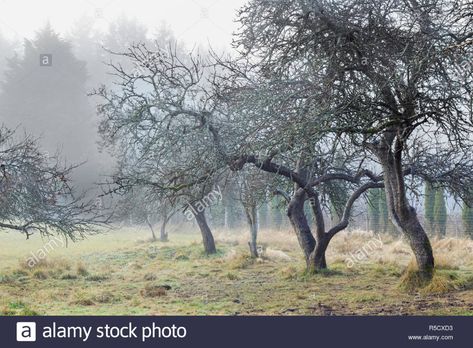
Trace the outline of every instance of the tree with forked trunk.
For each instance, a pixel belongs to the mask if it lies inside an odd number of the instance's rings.
[[[463,198],[470,195],[471,175],[461,176],[471,164],[471,140],[469,135],[472,129],[471,85],[473,72],[471,62],[472,53],[471,4],[463,1],[430,1],[408,0],[359,2],[355,1],[341,2],[333,0],[317,1],[302,0],[297,2],[286,0],[275,2],[254,0],[240,10],[239,19],[242,26],[235,43],[245,57],[250,57],[253,64],[267,81],[272,81],[271,91],[281,94],[277,87],[288,85],[292,87],[287,100],[298,100],[301,109],[310,113],[312,122],[306,122],[303,127],[313,134],[334,134],[351,139],[352,146],[367,151],[382,170],[389,218],[408,240],[416,258],[420,276],[427,280],[432,279],[434,260],[430,242],[408,199],[404,172],[408,167],[416,169],[416,175],[427,177],[428,181],[441,186]],[[438,167],[432,166],[439,161],[435,157],[447,161]],[[442,156],[449,151],[452,157]],[[430,162],[423,161],[429,156]]]
[[[233,179],[235,180],[238,188],[239,194],[238,200],[241,202],[246,216],[250,234],[250,239],[248,242],[251,258],[259,258],[257,241],[260,227],[259,215],[258,211],[264,201],[266,200],[268,191],[271,184],[270,179],[265,173],[253,168],[245,168],[245,170],[238,171]]]
[[[314,173],[317,163],[311,166],[303,165],[302,161],[298,161],[294,170],[286,166],[275,163],[273,158],[260,159],[254,156],[240,156],[231,166],[232,170],[241,170],[245,164],[251,164],[260,170],[282,176],[291,181],[295,185],[292,195],[280,190],[276,192],[283,195],[288,203],[287,213],[292,225],[305,258],[308,272],[316,272],[327,268],[327,264],[325,254],[328,246],[333,237],[348,226],[353,207],[357,199],[370,189],[384,187],[383,177],[374,174],[368,170],[361,170],[353,175],[345,171],[334,172],[332,167],[320,169],[320,175]],[[323,203],[320,197],[325,184],[338,181],[350,184],[353,189],[345,204],[342,216],[338,224],[328,229],[326,228]],[[313,233],[303,207],[307,201],[311,206],[315,222],[315,230]]]
[[[125,139],[132,134],[151,165],[147,173],[161,173],[163,167],[167,169],[162,181],[148,176],[139,181],[176,193],[201,184],[211,185],[219,174],[228,169],[239,171],[249,164],[260,170],[280,176],[296,185],[290,197],[297,198],[289,206],[291,214],[297,218],[293,222],[310,268],[324,268],[324,251],[333,235],[346,228],[354,202],[366,189],[384,186],[389,219],[411,244],[422,278],[429,280],[433,276],[434,260],[431,245],[408,197],[408,191],[418,189],[419,180],[427,181],[466,201],[470,201],[472,181],[471,98],[472,71],[461,61],[471,56],[471,31],[462,3],[451,2],[420,3],[416,0],[376,1],[268,1],[254,0],[240,10],[241,31],[235,35],[235,45],[241,55],[235,59],[223,59],[214,55],[208,60],[191,53],[187,58],[178,57],[170,50],[151,52],[143,45],[136,45],[123,55],[143,66],[138,76],[115,66],[122,90],[118,93],[101,90],[99,94],[107,101],[99,108],[104,118],[102,130],[113,137],[120,133]],[[323,215],[325,184],[333,180],[346,181],[353,189],[340,222],[326,231]],[[316,224],[313,238],[301,213],[306,199],[311,206]],[[341,166],[335,160],[336,153],[346,160]],[[141,160],[133,169],[143,168]],[[163,161],[173,163],[162,167]],[[369,169],[380,174],[371,175]]]

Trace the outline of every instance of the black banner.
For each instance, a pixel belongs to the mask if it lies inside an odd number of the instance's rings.
[[[472,347],[473,317],[2,317],[0,328],[2,336],[2,347],[129,347],[239,347],[297,347],[309,345],[313,347],[393,347],[397,348],[414,347],[447,347],[466,348]]]

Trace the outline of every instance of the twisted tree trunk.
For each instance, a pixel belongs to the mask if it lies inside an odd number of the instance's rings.
[[[313,273],[322,270],[327,269],[327,265],[326,258],[325,254],[331,238],[325,237],[321,240],[318,240],[315,248],[309,257],[308,264],[308,271]]]
[[[160,230],[160,241],[163,242],[167,242],[168,240],[168,234],[166,230],[166,227],[173,214],[171,211],[171,213],[169,212],[167,204],[164,204],[162,212],[162,222]]]
[[[146,216],[146,222],[151,231],[152,235],[152,240],[155,241],[157,240],[154,230],[153,224],[151,222],[149,216]]]
[[[202,235],[203,242],[205,253],[209,255],[216,253],[216,248],[214,239],[211,231],[206,220],[205,213],[204,211],[198,211],[197,207],[193,207],[194,211],[194,215]]]
[[[314,272],[327,268],[325,257],[325,251],[329,243],[319,244],[318,245],[312,233],[304,211],[304,205],[306,198],[306,194],[304,190],[298,189],[291,199],[288,205],[287,214],[295,232],[300,246],[304,254],[306,266],[308,272]]]
[[[163,242],[167,242],[168,240],[168,234],[166,230],[166,228],[168,221],[167,216],[163,221],[161,226],[160,233],[160,241]]]
[[[401,233],[406,237],[415,256],[420,276],[424,279],[428,281],[432,279],[434,267],[434,260],[432,248],[428,237],[418,219],[415,209],[409,205],[407,198],[402,165],[402,160],[403,142],[398,134],[395,140],[391,134],[391,137],[385,136],[382,143],[376,147],[376,154],[384,170],[384,179],[389,218]]]
[[[258,256],[257,246],[258,224],[257,208],[256,204],[252,204],[249,206],[245,206],[245,212],[247,216],[247,220],[250,228],[250,241],[248,242],[250,250],[251,257],[256,259],[259,255]]]

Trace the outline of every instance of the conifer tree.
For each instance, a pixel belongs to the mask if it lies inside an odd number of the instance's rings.
[[[430,182],[425,182],[424,203],[424,210],[425,222],[426,228],[429,234],[434,234],[435,226],[434,212],[435,198],[435,190]]]
[[[473,239],[473,206],[470,202],[469,206],[467,203],[463,203],[462,214],[462,218],[465,235],[472,239]]]
[[[384,190],[385,189],[380,189],[379,205],[380,221],[380,230],[384,233],[392,233],[395,231],[394,227],[389,219],[388,213],[388,209],[386,199],[386,194]]]
[[[370,231],[371,230],[375,232],[378,232],[380,228],[381,215],[380,214],[380,189],[373,189],[368,192],[368,215]]]
[[[441,237],[445,237],[446,233],[447,216],[446,203],[445,204],[444,189],[439,187],[435,192],[434,214],[435,220],[435,225],[436,233]]]

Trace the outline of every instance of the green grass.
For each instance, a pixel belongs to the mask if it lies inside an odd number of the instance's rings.
[[[249,259],[246,243],[218,242],[218,254],[210,257],[204,255],[198,234],[172,234],[168,243],[146,243],[146,231],[121,231],[98,236],[51,252],[47,260],[31,269],[25,265],[25,260],[31,252],[40,248],[43,242],[38,238],[26,241],[12,234],[2,236],[3,247],[0,256],[0,312],[4,315],[127,315],[384,315],[473,315],[473,273],[466,269],[442,269],[437,271],[437,279],[431,288],[404,290],[400,285],[405,266],[392,263],[365,262],[348,269],[343,262],[328,260],[330,270],[313,275],[304,273],[304,263],[297,248],[287,248],[292,261]]]

